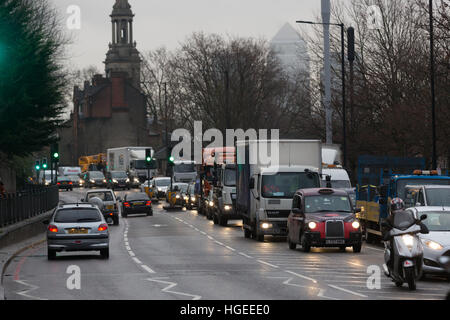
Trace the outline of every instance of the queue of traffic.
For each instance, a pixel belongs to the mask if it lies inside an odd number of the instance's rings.
[[[122,217],[138,212],[151,216],[153,212],[152,203],[166,201],[165,210],[196,210],[217,225],[225,227],[229,220],[242,220],[244,237],[263,242],[266,236],[286,237],[289,248],[293,250],[299,245],[303,252],[308,252],[314,247],[335,247],[343,251],[350,246],[355,254],[361,252],[364,238],[369,244],[382,239],[386,245],[385,272],[398,285],[408,283],[410,289],[415,289],[415,279],[430,274],[448,274],[441,259],[450,255],[450,176],[439,175],[436,171],[424,171],[424,161],[417,159],[404,159],[361,157],[358,167],[358,187],[353,189],[347,171],[340,166],[338,150],[332,146],[323,146],[318,140],[301,140],[253,141],[237,141],[236,147],[204,148],[202,152],[202,163],[197,165],[188,159],[175,162],[170,177],[154,176],[139,183],[140,192],[128,195],[123,199],[117,199],[113,191],[117,188],[129,189],[135,187],[126,172],[111,171],[104,175],[99,171],[88,171],[82,174],[78,184],[87,188],[102,188],[87,191],[82,203],[94,203],[107,223],[119,224],[119,204]],[[383,227],[388,218],[394,216],[389,204],[394,200],[400,199],[405,205],[404,211],[411,219],[396,226],[394,218],[391,228],[383,234]],[[259,161],[257,153],[262,142],[267,149],[276,148],[280,156],[275,163]],[[423,224],[428,232],[417,230],[413,225]],[[61,179],[61,188],[73,188]],[[92,199],[100,201],[98,206]],[[395,260],[395,267],[389,264]]]

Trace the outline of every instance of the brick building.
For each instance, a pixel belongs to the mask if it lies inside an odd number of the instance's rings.
[[[66,127],[59,131],[60,138],[59,149],[61,156],[60,164],[65,165],[77,165],[79,156],[105,153],[108,148],[128,146],[151,146],[156,147],[161,145],[161,135],[149,126],[145,96],[142,92],[140,84],[140,76],[141,60],[133,36],[133,19],[134,15],[127,0],[116,0],[111,16],[112,30],[112,41],[109,46],[105,62],[105,75],[95,75],[91,81],[86,81],[83,88],[75,86],[73,96],[74,108]]]

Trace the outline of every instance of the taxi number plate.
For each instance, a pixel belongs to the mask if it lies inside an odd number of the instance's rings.
[[[134,203],[132,204],[134,205],[143,205],[143,202],[136,202]]]
[[[326,244],[345,244],[345,240],[326,240]]]
[[[114,205],[109,205],[105,207],[108,209],[106,210],[113,210],[114,209]]]
[[[88,230],[86,229],[70,229],[68,233],[71,234],[87,234],[88,232]]]

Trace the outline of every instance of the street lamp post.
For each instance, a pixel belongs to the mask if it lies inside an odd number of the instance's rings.
[[[299,23],[315,25],[326,25],[339,26],[341,29],[341,62],[342,84],[342,101],[343,123],[343,165],[345,169],[347,165],[347,160],[346,129],[346,101],[345,96],[346,98],[345,75],[345,55],[344,32],[344,24],[342,23],[339,24],[335,23],[326,23],[307,21],[302,21],[300,20],[295,23]]]

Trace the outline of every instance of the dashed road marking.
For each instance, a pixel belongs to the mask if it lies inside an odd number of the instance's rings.
[[[364,298],[368,298],[368,296],[363,294],[346,289],[339,287],[334,285],[328,284],[328,286],[337,290],[338,290],[354,295],[359,296]]]

